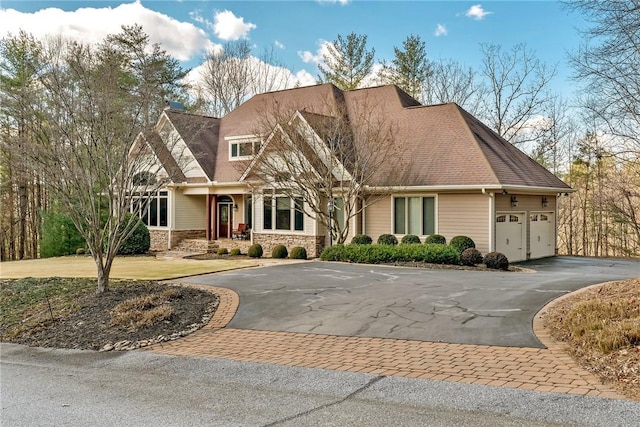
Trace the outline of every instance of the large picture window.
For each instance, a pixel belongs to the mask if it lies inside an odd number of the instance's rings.
[[[430,235],[435,233],[435,197],[395,197],[393,205],[394,209],[394,234]]]
[[[137,213],[142,220],[144,224],[150,227],[168,227],[168,191],[159,191],[157,192],[134,196],[131,206],[132,213]]]
[[[303,200],[299,198],[292,199],[288,197],[265,197],[263,203],[263,228],[266,230],[271,230],[273,229],[285,231],[304,231],[304,223]]]

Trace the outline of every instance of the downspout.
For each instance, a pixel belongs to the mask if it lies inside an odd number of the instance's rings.
[[[485,188],[482,188],[482,194],[489,196],[489,252],[495,251],[495,198],[493,192],[487,192]]]

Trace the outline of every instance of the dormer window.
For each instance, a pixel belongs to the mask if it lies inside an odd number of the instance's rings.
[[[230,137],[224,138],[229,141],[229,160],[243,160],[250,159],[253,154],[258,150],[259,146],[259,139],[252,136],[240,136],[236,137]]]

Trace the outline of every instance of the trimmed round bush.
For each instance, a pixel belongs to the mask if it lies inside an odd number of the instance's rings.
[[[377,240],[377,244],[388,245],[395,245],[399,244],[397,239],[394,235],[390,234],[383,234],[379,236]]]
[[[487,268],[499,270],[508,270],[509,266],[509,262],[507,258],[504,254],[497,252],[491,252],[486,254],[484,258],[484,263],[487,267]]]
[[[241,255],[241,250],[239,248],[235,248],[231,250],[230,253],[231,256],[236,256]]]
[[[249,257],[255,258],[259,258],[262,257],[263,253],[263,249],[261,245],[259,244],[254,244],[249,247],[249,248],[247,253]]]
[[[84,255],[86,253],[85,248],[77,248],[76,250],[76,254],[79,255]]]
[[[443,236],[438,234],[435,234],[427,236],[424,243],[427,244],[446,244],[446,238]]]
[[[473,240],[466,236],[455,236],[450,240],[449,245],[457,249],[460,254],[466,249],[471,248],[475,248],[475,244]]]
[[[280,259],[287,258],[288,254],[288,252],[287,248],[283,245],[277,245],[273,248],[272,253],[272,258],[276,258]]]
[[[217,255],[227,255],[229,252],[227,248],[219,248],[217,251]]]
[[[408,235],[403,236],[401,240],[401,244],[417,244],[421,243],[420,238],[416,235],[410,234],[406,234]]]
[[[461,264],[467,266],[475,266],[479,264],[483,263],[483,259],[482,255],[480,251],[474,248],[467,248],[461,253],[460,258]]]
[[[148,252],[150,245],[150,234],[146,225],[139,219],[134,230],[127,240],[124,241],[118,251],[118,255],[129,255],[142,254]],[[131,214],[127,214],[127,219],[124,221],[129,221]]]
[[[307,259],[307,253],[305,247],[301,247],[297,246],[299,247],[293,247],[289,255],[289,258],[294,259]]]
[[[351,244],[372,244],[372,239],[371,237],[367,235],[360,234],[354,236],[351,241]]]

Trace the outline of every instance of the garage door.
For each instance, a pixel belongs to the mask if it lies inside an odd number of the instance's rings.
[[[555,255],[555,225],[552,212],[535,212],[530,214],[530,258],[541,258]]]
[[[502,214],[498,213],[496,219],[496,251],[505,254],[510,262],[520,261],[525,259],[524,240],[523,236],[524,224],[524,213],[514,213]]]

